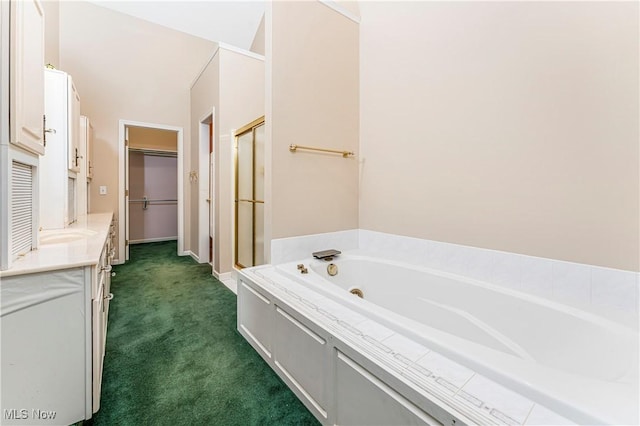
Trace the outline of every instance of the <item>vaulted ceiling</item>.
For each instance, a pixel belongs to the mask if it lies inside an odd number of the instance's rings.
[[[133,1],[99,0],[91,2],[101,6],[167,27],[213,41],[225,43],[248,50],[251,46],[265,9],[264,1],[219,1],[215,0],[203,1],[173,1],[155,0]]]

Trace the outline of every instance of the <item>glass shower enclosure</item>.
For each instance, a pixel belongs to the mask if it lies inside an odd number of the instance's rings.
[[[242,268],[264,264],[264,177],[265,173],[264,150],[265,143],[264,126],[264,116],[238,130],[235,134],[235,144],[236,150],[235,167],[235,267]]]

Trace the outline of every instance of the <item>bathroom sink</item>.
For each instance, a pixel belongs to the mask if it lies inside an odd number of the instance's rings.
[[[40,244],[54,244],[67,243],[72,242],[78,240],[85,239],[94,235],[98,232],[95,231],[87,230],[62,230],[58,231],[45,231],[41,233],[40,238]]]

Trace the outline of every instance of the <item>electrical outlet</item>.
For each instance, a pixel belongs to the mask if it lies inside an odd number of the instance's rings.
[[[102,195],[106,195],[107,193],[107,186],[100,186],[99,189],[99,194]]]

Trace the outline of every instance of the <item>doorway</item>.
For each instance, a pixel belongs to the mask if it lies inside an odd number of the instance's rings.
[[[178,255],[184,255],[183,232],[184,228],[183,215],[183,128],[154,124],[120,120],[119,169],[119,204],[118,263],[123,263],[129,259],[129,245],[135,243],[178,239]]]
[[[129,244],[177,240],[177,138],[175,132],[161,130],[131,127],[129,131],[129,166],[128,170],[129,182]],[[163,141],[162,148],[154,147]],[[148,142],[153,142],[153,149]]]

